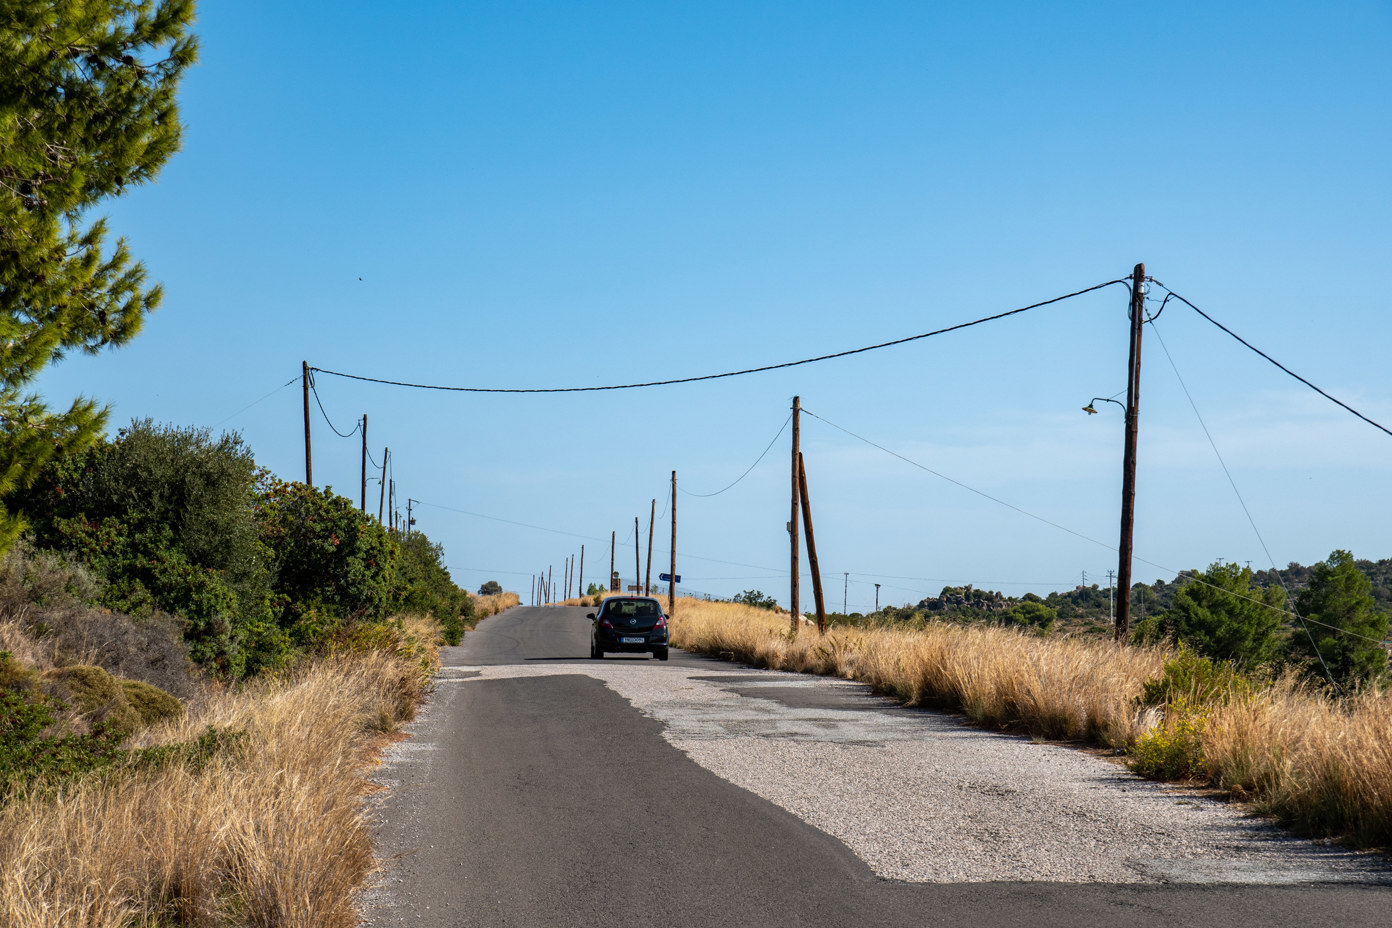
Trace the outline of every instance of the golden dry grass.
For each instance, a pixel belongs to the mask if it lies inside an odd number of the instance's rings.
[[[788,616],[733,603],[713,603],[679,598],[671,625],[673,645],[779,670],[830,675],[861,681],[910,705],[928,705],[959,710],[976,723],[1049,738],[1078,739],[1115,748],[1129,748],[1157,722],[1174,722],[1164,712],[1138,704],[1144,682],[1159,677],[1172,652],[1160,647],[1122,647],[1094,640],[1040,637],[1002,627],[930,624],[921,631],[886,628],[831,629],[824,638],[807,627],[790,637]],[[1268,686],[1244,687],[1204,705],[1197,732],[1200,780],[1229,791],[1305,833],[1339,837],[1360,847],[1392,847],[1392,691],[1373,688],[1339,700],[1288,675]]]
[[[183,718],[141,734],[141,746],[192,742],[210,726],[247,733],[232,747],[204,766],[175,762],[153,769],[127,768],[83,780],[57,795],[15,803],[0,813],[0,926],[114,928],[150,923],[267,928],[334,928],[356,924],[354,896],[374,866],[369,829],[362,806],[366,773],[383,730],[411,716],[424,695],[435,630],[414,619],[393,638],[394,649],[351,647],[281,678],[208,695]],[[423,650],[410,633],[425,633]]]
[[[474,594],[473,598],[475,606],[475,620],[495,615],[514,607],[520,605],[520,597],[518,593],[504,591],[498,594],[484,595]]]

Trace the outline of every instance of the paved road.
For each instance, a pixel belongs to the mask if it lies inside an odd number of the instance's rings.
[[[448,649],[436,697],[377,777],[388,788],[376,798],[378,851],[391,860],[378,886],[363,899],[364,923],[373,926],[745,926],[1173,926],[1372,926],[1392,921],[1392,891],[1386,884],[1321,882],[1257,885],[1178,882],[912,882],[884,879],[871,842],[846,831],[844,840],[816,827],[818,807],[770,801],[714,772],[719,762],[691,759],[753,726],[768,744],[834,736],[843,710],[882,735],[927,722],[952,726],[951,719],[885,706],[842,682],[799,679],[773,687],[743,668],[674,651],[667,664],[632,655],[589,661],[585,609],[518,608],[482,623],[460,648]],[[788,711],[777,719],[706,708],[697,711],[664,691],[716,686],[735,704],[781,705]]]

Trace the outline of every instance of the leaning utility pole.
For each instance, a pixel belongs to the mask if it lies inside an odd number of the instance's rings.
[[[312,462],[309,393],[310,395],[310,376],[307,361],[302,361],[303,414],[304,420],[306,485],[313,486],[312,471]]]
[[[655,514],[655,499],[652,500],[650,515],[650,526],[644,585],[644,595],[650,595],[651,591],[651,576],[653,537]]]
[[[676,546],[677,536],[676,520],[677,492],[676,471],[674,470],[671,477],[672,486],[671,509],[671,533],[668,611],[669,618],[674,614],[675,592],[675,587],[677,580]]]
[[[809,565],[812,576],[819,634],[826,635],[826,621],[820,572],[816,551],[805,467],[803,457],[800,452],[798,456],[799,480],[799,493],[805,530]]]
[[[799,510],[800,492],[799,487],[800,461],[800,396],[794,396],[792,404],[791,461],[792,475],[791,512],[788,528],[791,543],[790,566],[790,633],[795,637],[798,631],[800,615],[799,596]]]
[[[1142,328],[1144,322],[1145,266],[1141,263],[1134,267],[1132,280],[1130,310],[1130,339],[1127,392],[1125,446],[1123,466],[1122,504],[1117,585],[1120,593],[1115,623],[1115,640],[1123,644],[1129,636],[1130,600],[1136,469]]]

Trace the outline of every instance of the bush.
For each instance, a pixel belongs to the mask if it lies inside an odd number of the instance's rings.
[[[301,646],[325,640],[346,620],[386,615],[396,567],[396,548],[381,524],[363,514],[347,498],[300,483],[286,482],[267,475],[263,480],[255,513],[262,540],[271,554],[279,625]]]
[[[747,590],[733,598],[733,602],[768,610],[777,610],[777,602],[773,597],[765,595],[760,590]]]

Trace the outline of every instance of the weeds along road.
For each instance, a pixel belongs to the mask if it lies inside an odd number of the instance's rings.
[[[896,707],[855,683],[761,671],[673,651],[666,664],[636,655],[590,660],[584,608],[517,608],[487,620],[450,650],[432,702],[376,776],[387,789],[373,797],[378,852],[389,864],[361,905],[370,926],[827,926],[1354,926],[1386,924],[1392,896],[1385,860],[1297,841],[1225,804],[1136,779],[1113,762],[1074,749],[971,729],[951,716]]]

